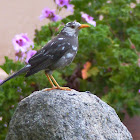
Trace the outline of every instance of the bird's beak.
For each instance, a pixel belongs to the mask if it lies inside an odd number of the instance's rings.
[[[79,29],[83,28],[90,27],[89,25],[85,24],[81,24],[81,27],[80,25]]]

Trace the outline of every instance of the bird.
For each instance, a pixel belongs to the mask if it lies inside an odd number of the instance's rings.
[[[70,64],[74,59],[77,53],[78,49],[78,36],[79,30],[83,28],[90,27],[88,24],[80,24],[79,22],[73,21],[74,22],[69,22],[65,24],[65,25],[58,35],[48,42],[44,47],[37,51],[37,53],[31,57],[26,65],[21,69],[17,72],[13,74],[6,79],[1,83],[0,82],[0,86],[2,85],[9,80],[23,73],[27,73],[25,75],[25,77],[27,77],[36,73],[42,70],[46,71],[45,72],[45,74],[49,81],[52,87],[53,88],[47,88],[44,90],[51,90],[55,89],[66,90],[72,90],[68,87],[62,87],[60,86],[52,75],[53,71],[57,69],[61,69]]]

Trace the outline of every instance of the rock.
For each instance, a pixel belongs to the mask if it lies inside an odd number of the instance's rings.
[[[114,109],[101,100],[96,96],[90,93],[84,92],[78,92],[74,90],[71,91],[53,90],[51,91],[38,91],[33,93],[29,96],[22,100],[19,104],[14,114],[10,123],[9,130],[6,140],[131,140],[133,139],[130,133],[120,120],[116,113]]]

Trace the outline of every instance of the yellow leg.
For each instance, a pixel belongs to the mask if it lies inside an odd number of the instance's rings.
[[[56,89],[65,90],[69,90],[70,92],[71,89],[67,87],[61,87],[56,81],[52,75],[50,75],[50,77],[56,86],[55,90]]]
[[[54,78],[52,75],[49,75],[45,73],[46,76],[46,75],[51,85],[52,85],[52,88],[47,88],[47,89],[44,89],[44,91],[54,90],[54,89],[60,89],[60,90],[69,90],[70,91],[71,89],[67,87],[61,87],[61,86],[59,86],[59,85]],[[54,81],[52,82],[52,81]],[[56,84],[54,85],[54,84]],[[54,82],[54,83],[53,82]],[[56,85],[56,86],[55,86]]]
[[[53,83],[51,79],[47,73],[45,73],[45,74],[49,81],[52,86],[52,88],[47,88],[42,91],[47,91],[52,90],[57,88]]]
[[[52,86],[52,87],[56,87],[55,86],[52,81],[48,74],[45,73],[45,74],[49,81]]]

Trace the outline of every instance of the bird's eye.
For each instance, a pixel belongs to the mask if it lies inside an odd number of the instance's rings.
[[[74,29],[76,27],[73,25],[70,27]]]

